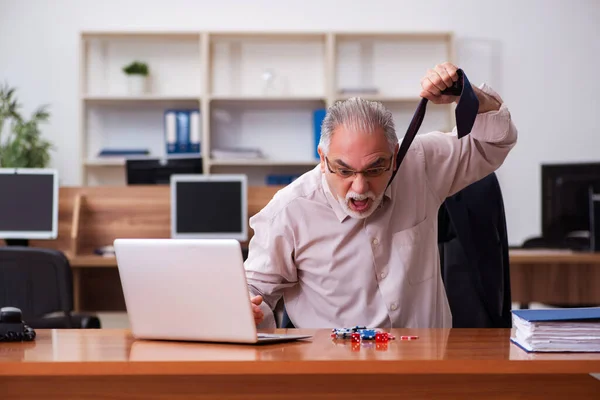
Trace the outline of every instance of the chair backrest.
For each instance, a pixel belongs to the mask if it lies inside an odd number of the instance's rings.
[[[468,186],[456,194],[446,199],[438,215],[438,239],[443,279],[453,317],[453,327],[492,327],[505,328],[511,326],[511,299],[509,253],[504,204],[501,190],[496,174],[492,173],[484,178]]]
[[[0,307],[7,306],[20,307],[24,321],[55,312],[63,312],[69,314],[73,308],[73,293],[72,272],[68,260],[62,252],[55,250],[24,247],[0,247]]]

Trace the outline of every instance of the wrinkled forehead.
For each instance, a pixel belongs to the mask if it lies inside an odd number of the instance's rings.
[[[337,126],[333,132],[329,149],[329,160],[339,159],[342,160],[347,164],[353,163],[354,165],[372,162],[380,157],[385,159],[391,156],[390,148],[383,129],[379,127],[370,131],[357,129],[356,127],[344,125]]]

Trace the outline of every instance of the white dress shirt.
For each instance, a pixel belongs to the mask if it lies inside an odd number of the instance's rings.
[[[503,162],[517,139],[517,131],[506,106],[502,104],[500,110],[478,115],[471,133],[459,140],[455,128],[452,133],[434,132],[417,135],[378,209],[366,219],[356,219],[346,215],[329,189],[324,176],[318,166],[278,192],[265,208],[250,219],[250,227],[254,230],[245,267],[250,294],[263,296],[264,301],[261,307],[265,313],[265,321],[259,327],[274,327],[273,310],[282,295],[288,315],[297,328],[328,328],[361,325],[384,328],[412,327],[417,328],[452,327],[452,318],[441,276],[437,239],[437,217],[439,207],[447,197],[496,170]],[[480,88],[502,103],[501,97],[485,84]]]

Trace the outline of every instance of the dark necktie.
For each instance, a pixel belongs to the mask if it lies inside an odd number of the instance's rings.
[[[457,72],[459,78],[451,87],[444,90],[442,94],[447,95],[460,96],[455,111],[457,131],[458,138],[461,138],[470,133],[475,121],[479,107],[479,102],[472,88],[466,75],[461,68]],[[405,135],[401,143],[396,160],[396,167],[388,184],[390,185],[421,125],[425,115],[428,99],[422,98],[413,117]]]

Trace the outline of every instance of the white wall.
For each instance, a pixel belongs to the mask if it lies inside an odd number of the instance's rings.
[[[424,1],[384,0],[354,1],[313,0],[293,1],[271,0],[166,1],[152,0],[54,0],[0,0],[0,82],[5,81],[19,88],[18,95],[28,112],[41,103],[51,104],[52,122],[43,130],[56,145],[52,164],[60,171],[63,185],[78,185],[80,181],[78,164],[78,35],[81,30],[157,29],[174,30],[450,30],[456,32],[458,61],[474,83],[487,82],[500,92],[509,106],[520,133],[519,143],[499,171],[506,204],[510,243],[515,244],[540,231],[540,162],[600,160],[600,137],[597,120],[600,89],[598,70],[600,63],[600,39],[597,26],[600,19],[600,1],[516,0],[493,1],[473,0],[434,0]]]

